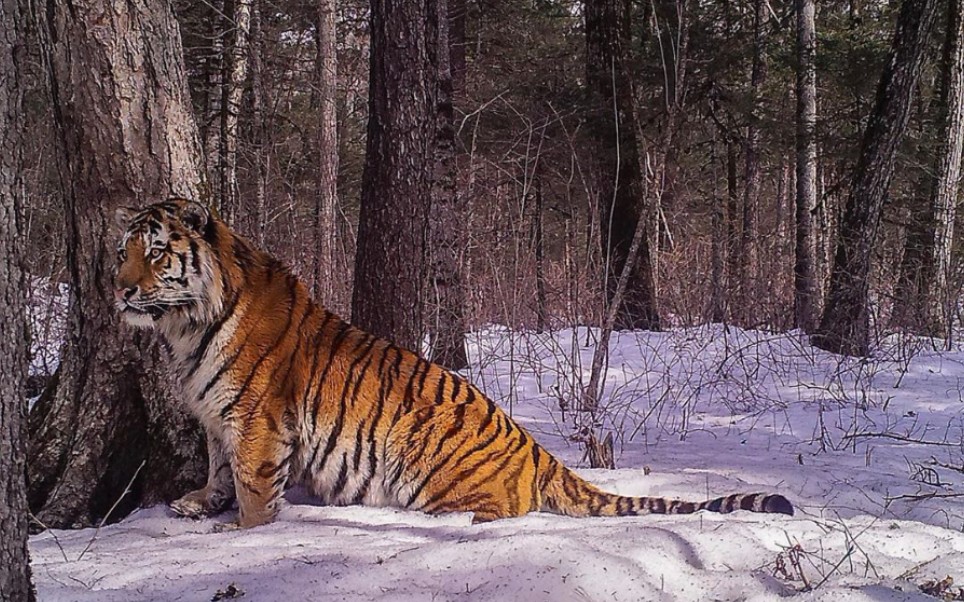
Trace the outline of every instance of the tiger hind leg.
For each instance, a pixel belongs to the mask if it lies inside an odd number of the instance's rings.
[[[541,503],[536,483],[534,458],[538,458],[533,441],[491,402],[482,400],[464,404],[427,407],[404,416],[391,428],[386,445],[386,488],[395,498],[399,506],[434,514],[457,512],[472,512],[475,523],[522,515],[539,508]]]

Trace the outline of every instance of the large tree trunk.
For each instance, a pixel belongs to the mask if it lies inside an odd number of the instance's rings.
[[[928,334],[947,336],[952,322],[954,300],[950,298],[949,283],[954,226],[964,143],[964,22],[962,18],[963,0],[948,0],[947,24],[942,61],[941,87],[936,132],[939,143],[933,159],[934,165],[927,208],[923,216],[912,220],[907,237],[895,299],[893,318],[895,324]]]
[[[607,300],[611,305],[622,268],[627,260],[637,222],[647,219],[639,157],[639,144],[634,109],[635,98],[628,56],[630,45],[630,3],[620,0],[587,0],[584,4],[587,52],[587,79],[592,108],[591,126],[595,142],[593,168],[606,266]],[[626,290],[615,321],[616,329],[635,329],[658,330],[660,325],[651,255],[646,234],[640,244],[638,256],[629,273]]]
[[[355,269],[355,282],[352,304],[352,321],[360,327],[415,351],[420,349],[424,312],[421,292],[427,275],[426,247],[437,119],[437,13],[434,2],[414,0],[373,0],[371,7],[371,40],[369,113]]]
[[[949,0],[947,30],[944,53],[943,110],[941,118],[941,139],[942,148],[938,156],[937,177],[931,203],[934,220],[934,243],[929,256],[932,278],[925,282],[923,293],[932,312],[932,320],[937,331],[948,337],[953,320],[955,300],[951,295],[950,278],[952,268],[951,257],[961,172],[962,152],[964,148],[964,2],[960,0]]]
[[[337,241],[336,207],[337,203],[337,183],[339,163],[337,128],[337,103],[336,0],[319,0],[317,26],[317,57],[316,61],[318,93],[320,102],[320,113],[317,143],[319,155],[315,212],[315,239],[314,294],[321,303],[331,303],[334,283],[339,280],[335,264],[335,252]]]
[[[869,280],[871,269],[873,246],[876,239],[884,202],[892,175],[897,151],[908,121],[913,93],[919,77],[927,39],[934,21],[937,0],[904,0],[899,13],[892,48],[878,87],[876,100],[863,140],[859,158],[841,226],[828,293],[819,328],[812,338],[813,344],[829,351],[852,355],[865,355],[869,350]]]
[[[18,0],[3,0],[0,4],[0,148],[5,149],[0,156],[0,367],[0,456],[0,602],[18,602],[35,599],[31,585],[27,541],[27,511],[25,473],[26,447],[26,395],[27,361],[26,282],[22,264],[24,242],[21,229],[22,207],[23,135],[22,92],[18,67],[24,57],[23,37],[25,21]]]
[[[204,480],[203,440],[196,423],[175,405],[168,380],[160,375],[156,350],[145,342],[152,338],[121,327],[112,308],[111,293],[118,234],[109,229],[116,206],[139,205],[174,195],[196,198],[201,188],[200,150],[187,89],[178,28],[170,4],[157,0],[133,0],[119,4],[104,0],[75,0],[69,4],[47,0],[44,47],[60,144],[70,295],[67,337],[58,376],[43,394],[30,417],[29,500],[34,512],[47,527],[86,525],[105,517],[112,505],[124,496],[111,518],[118,518],[139,504],[171,499]]]
[[[428,252],[431,256],[430,298],[434,300],[434,322],[431,329],[433,335],[432,360],[455,371],[468,365],[465,347],[464,296],[459,264],[465,244],[465,236],[460,226],[463,222],[456,178],[454,113],[453,100],[454,89],[451,63],[448,1],[436,0],[438,28],[437,42],[438,62],[437,122],[435,156],[430,217],[430,240]]]
[[[815,64],[816,42],[814,0],[796,0],[797,24],[796,49],[797,53],[796,112],[796,167],[794,297],[794,326],[809,333],[815,325],[815,249],[813,237],[812,214],[816,206],[816,75]]]

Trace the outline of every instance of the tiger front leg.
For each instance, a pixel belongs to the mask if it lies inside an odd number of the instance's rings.
[[[234,476],[238,502],[240,511],[237,526],[241,528],[248,528],[272,522],[277,514],[288,476],[291,445],[285,442],[281,434],[272,430],[271,425],[278,422],[264,419],[257,419],[243,431],[237,439]]]
[[[199,518],[220,513],[229,507],[235,498],[235,485],[231,467],[230,456],[220,438],[206,429],[207,439],[208,461],[209,466],[207,484],[202,488],[188,493],[170,504],[171,509],[180,516],[191,518]]]

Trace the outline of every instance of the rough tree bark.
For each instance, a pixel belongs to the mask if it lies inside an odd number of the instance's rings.
[[[432,360],[454,370],[465,368],[468,364],[465,346],[464,295],[459,264],[465,244],[462,228],[462,214],[456,179],[453,75],[451,65],[450,13],[447,0],[435,0],[438,26],[437,37],[438,86],[437,93],[437,122],[430,217],[430,239],[428,251],[431,257],[431,268],[429,297],[434,301],[434,318],[432,326]]]
[[[3,0],[0,4],[0,148],[6,149],[0,156],[0,364],[3,368],[0,372],[0,602],[18,602],[35,599],[31,585],[27,538],[28,517],[25,476],[26,444],[26,395],[27,361],[26,281],[22,264],[24,243],[21,226],[22,206],[23,139],[22,89],[17,65],[23,60],[23,36],[25,20],[18,0]]]
[[[637,223],[646,218],[636,121],[633,114],[635,98],[628,61],[631,38],[630,21],[630,3],[623,0],[597,0],[584,2],[587,54],[587,79],[591,102],[591,126],[596,145],[594,149],[593,168],[607,274],[607,301],[611,304],[622,269],[627,260]],[[641,242],[637,259],[630,272],[623,301],[616,317],[616,329],[659,330],[660,324],[648,235]]]
[[[867,355],[870,345],[868,296],[873,246],[876,239],[884,202],[892,175],[897,151],[908,121],[913,93],[919,77],[927,39],[934,21],[938,0],[903,0],[899,11],[893,44],[878,86],[875,103],[863,139],[859,157],[841,225],[825,306],[818,329],[811,338],[813,344],[829,351],[851,355]]]
[[[933,335],[948,336],[952,321],[954,300],[950,298],[949,283],[954,226],[964,144],[964,39],[963,0],[948,0],[946,30],[941,67],[940,96],[936,129],[938,144],[933,160],[933,177],[930,181],[928,205],[922,217],[912,220],[907,237],[895,298],[893,320],[896,325]]]
[[[796,90],[796,167],[795,230],[794,297],[794,325],[805,332],[811,332],[815,325],[816,313],[815,284],[814,280],[815,250],[811,218],[816,206],[816,75],[815,64],[816,42],[814,0],[796,0],[797,25],[796,30],[797,71]]]
[[[319,156],[315,202],[315,238],[314,295],[322,303],[331,303],[334,283],[339,279],[335,269],[335,252],[337,240],[336,208],[337,204],[339,157],[337,126],[337,55],[336,0],[319,0],[317,8],[317,55],[316,59],[317,81],[320,110],[318,134],[317,140]]]
[[[369,114],[355,265],[355,283],[352,302],[352,320],[357,326],[419,352],[424,318],[422,292],[427,276],[426,242],[437,122],[437,14],[434,3],[427,0],[372,0],[369,32],[371,37]]]
[[[68,331],[58,374],[30,413],[29,506],[47,527],[86,526],[105,516],[130,483],[132,491],[124,496],[111,518],[119,518],[138,504],[172,499],[204,480],[203,439],[196,424],[174,403],[171,384],[160,375],[156,350],[146,342],[153,337],[120,327],[111,303],[117,236],[110,227],[116,206],[135,206],[174,195],[196,198],[201,188],[200,150],[186,83],[179,31],[170,4],[159,0],[132,0],[122,3],[99,0],[74,0],[70,4],[49,0],[43,8],[43,44],[59,141],[71,302],[68,313]]]

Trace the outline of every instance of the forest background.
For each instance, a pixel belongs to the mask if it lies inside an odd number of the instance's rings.
[[[113,511],[115,519],[138,505],[171,498],[203,473],[203,444],[194,425],[176,411],[151,341],[118,329],[109,303],[113,248],[109,227],[113,209],[179,195],[210,204],[228,222],[293,267],[328,308],[457,370],[465,366],[464,333],[492,323],[540,331],[586,325],[598,327],[601,342],[615,329],[671,329],[713,322],[761,330],[803,330],[817,347],[849,355],[869,355],[884,335],[897,331],[933,336],[937,346],[951,345],[960,321],[961,268],[955,235],[964,121],[962,0],[847,1],[687,0],[410,0],[399,2],[246,0],[17,3],[6,0],[3,15],[7,36],[4,126],[4,236],[11,241],[9,282],[29,290],[34,316],[29,335],[34,349],[64,342],[55,366],[32,360],[28,393],[39,396],[20,441],[28,441],[26,498],[39,525],[90,525]],[[604,350],[573,403],[588,415],[577,429],[593,465],[608,464],[597,407]],[[15,365],[25,367],[26,349],[10,349]],[[6,309],[15,324],[23,308],[11,301]]]

